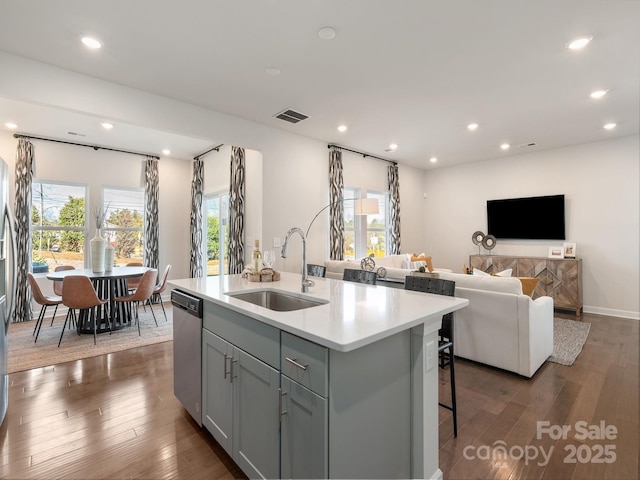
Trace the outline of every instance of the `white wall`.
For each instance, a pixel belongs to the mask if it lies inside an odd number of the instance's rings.
[[[620,139],[491,160],[427,171],[424,189],[427,194],[425,216],[427,253],[433,256],[435,265],[460,271],[470,255],[478,253],[478,247],[471,242],[471,234],[477,230],[486,232],[486,201],[490,199],[557,194],[565,194],[567,241],[577,243],[577,256],[583,258],[584,308],[586,312],[640,318],[640,283],[639,279],[640,253],[640,201],[639,140],[637,135]],[[556,241],[515,241],[499,240],[492,253],[500,255],[547,256],[549,247],[563,244]]]

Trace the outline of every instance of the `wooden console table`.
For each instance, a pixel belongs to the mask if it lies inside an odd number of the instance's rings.
[[[512,276],[523,277],[536,277],[540,280],[534,291],[533,298],[540,296],[551,296],[554,301],[554,308],[574,310],[577,317],[581,315],[583,304],[582,281],[582,259],[578,258],[556,259],[544,257],[529,257],[486,255],[469,255],[469,262],[471,267],[479,269],[488,273],[497,273],[506,269],[512,268]]]

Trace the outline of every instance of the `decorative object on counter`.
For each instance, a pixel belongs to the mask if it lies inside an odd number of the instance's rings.
[[[550,258],[563,259],[564,257],[564,251],[563,247],[549,247],[548,257]]]
[[[481,231],[477,231],[472,234],[472,242],[476,245],[478,245],[478,255],[480,255],[480,245],[489,251],[495,248],[497,242],[495,236],[490,234],[486,235]]]
[[[255,246],[253,254],[253,263],[254,271],[255,273],[259,273],[261,269],[262,259],[262,254],[259,249],[259,243],[260,243],[259,239],[255,239],[254,244]]]
[[[377,276],[379,278],[385,278],[387,274],[387,271],[385,267],[381,266],[376,270]]]
[[[420,267],[424,269],[421,272],[420,270],[416,271],[411,271],[409,274],[412,276],[426,277],[439,278],[439,273],[437,272],[428,272],[424,267]]]
[[[374,256],[375,255],[371,254],[367,257],[364,257],[361,261],[361,269],[364,270],[369,271],[373,271],[375,268],[375,263]]]
[[[490,251],[494,248],[495,248],[497,242],[495,236],[494,236],[490,234],[486,235],[482,241],[482,245],[485,249]]]
[[[250,270],[245,272],[246,277],[249,281],[254,282],[272,282],[280,280],[280,274],[281,273],[269,268],[265,268],[258,273]]]
[[[264,267],[268,269],[272,269],[275,263],[275,252],[272,250],[267,250],[263,252],[263,256],[262,263]]]
[[[576,243],[565,243],[563,244],[564,254],[564,258],[575,258],[576,256]]]

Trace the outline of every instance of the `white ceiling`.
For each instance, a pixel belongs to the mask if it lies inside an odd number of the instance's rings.
[[[112,0],[108,1],[80,0],[0,0],[0,50],[299,134],[423,168],[430,168],[429,158],[437,155],[441,166],[638,134],[640,105],[640,2],[633,0],[486,0],[416,1],[366,0],[180,0]],[[0,91],[0,129],[7,120],[20,124],[20,131],[74,141],[85,141],[138,151],[158,152],[169,134],[131,125],[116,128],[103,138],[95,118],[49,109],[4,97]],[[174,138],[173,155],[188,158],[225,139]],[[294,126],[272,116],[290,107],[310,117]],[[564,48],[568,41],[586,33],[595,37],[586,50],[574,52]],[[105,44],[100,51],[89,51],[79,43],[79,37],[91,33]],[[318,29],[331,25],[337,33],[333,40],[320,39]],[[601,87],[610,91],[600,101],[589,98],[590,92]],[[266,67],[279,67],[281,75],[269,76]],[[601,127],[609,121],[619,125],[611,132]],[[466,129],[471,121],[481,125],[474,133]],[[498,148],[504,141],[513,145],[507,153]],[[385,151],[391,142],[400,145],[395,153]],[[337,125],[348,124],[348,132],[338,133]],[[88,134],[86,138],[70,135],[69,131]],[[535,147],[517,147],[534,141]]]

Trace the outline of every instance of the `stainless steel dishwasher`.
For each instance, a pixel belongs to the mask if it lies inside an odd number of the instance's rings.
[[[184,407],[200,426],[202,426],[201,407],[201,401],[202,395],[201,382],[202,318],[202,300],[187,293],[177,290],[171,290],[171,300],[173,307],[174,393]]]

